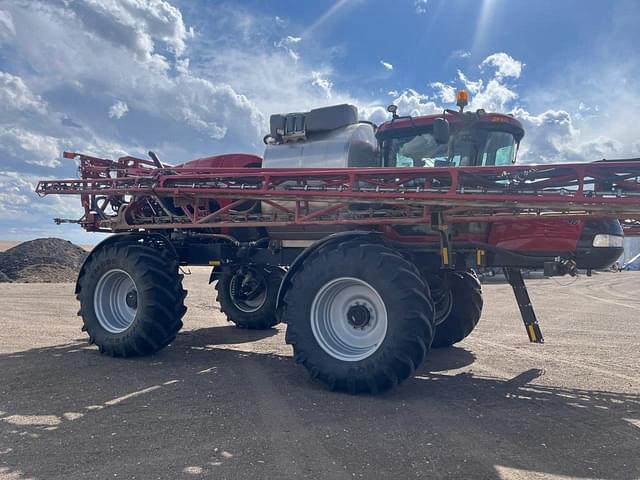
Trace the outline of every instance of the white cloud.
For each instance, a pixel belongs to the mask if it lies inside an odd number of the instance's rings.
[[[60,163],[59,159],[61,151],[61,145],[58,139],[54,137],[35,133],[18,127],[8,127],[0,126],[0,143],[5,151],[7,151],[16,156],[22,158],[25,163],[48,167],[57,167]]]
[[[618,156],[624,151],[624,145],[616,139],[605,136],[599,136],[599,137],[579,143],[578,149],[581,159],[597,160],[614,156]]]
[[[13,171],[0,171],[0,220],[15,222],[27,222],[35,215],[41,215],[53,227],[52,217],[80,218],[82,209],[78,198],[67,196],[48,196],[40,199],[34,192],[38,181],[44,178]]]
[[[100,154],[114,152],[113,142],[105,140],[72,120],[68,115],[52,110],[43,98],[32,91],[21,77],[0,71],[0,154],[3,165],[13,164],[27,170],[27,165],[36,165],[40,167],[55,168],[61,165],[60,158],[61,151],[66,148],[90,148],[101,146],[93,151]],[[120,149],[120,155],[124,150]]]
[[[327,99],[332,99],[332,92],[333,84],[331,80],[323,76],[322,72],[312,72],[312,85],[316,86],[320,91],[322,91]]]
[[[35,84],[46,78],[46,83],[41,88],[71,89],[75,98],[91,97],[96,90],[101,90],[106,95],[119,98],[129,108],[146,114],[166,131],[179,132],[180,128],[189,127],[196,133],[207,138],[222,139],[229,133],[243,143],[257,146],[263,132],[264,116],[246,96],[241,94],[228,83],[206,79],[193,73],[188,57],[173,59],[168,53],[179,55],[186,52],[186,42],[192,35],[184,24],[180,11],[166,2],[154,0],[133,0],[100,2],[93,0],[83,3],[71,2],[60,5],[54,3],[28,8],[20,3],[12,4],[12,14],[18,33],[15,45],[20,55],[38,75],[29,78]],[[74,28],[74,34],[69,36],[68,25],[73,18],[80,21]],[[26,32],[39,31],[37,39]],[[73,108],[83,104],[78,102]]]
[[[300,54],[292,47],[294,46],[302,41],[302,38],[289,35],[277,42],[276,46],[283,49],[288,54],[290,58],[296,62],[300,59]]]
[[[401,92],[393,91],[387,93],[395,98],[391,102],[398,107],[398,114],[403,116],[406,115],[416,116],[433,114],[442,111],[442,108],[437,105],[428,95],[422,94],[412,89],[407,89]],[[379,124],[390,119],[390,114],[387,112],[386,107],[378,104],[365,104],[359,103],[359,112],[360,118],[374,123]]]
[[[192,127],[211,138],[218,140],[223,140],[227,133],[228,128],[213,121],[208,121],[191,109],[184,107],[181,113],[183,120]]]
[[[390,63],[386,62],[382,60],[380,60],[380,64],[387,70],[389,71],[393,70],[394,66]]]
[[[65,6],[74,14],[75,18],[84,24],[85,28],[94,34],[115,45],[122,46],[134,52],[140,59],[148,60],[153,57],[155,48],[154,39],[159,39],[167,45],[173,53],[179,56],[185,51],[187,39],[193,35],[193,31],[186,28],[180,10],[166,1],[160,0],[86,0],[82,2],[66,2]]]
[[[407,89],[400,94],[397,98],[395,98],[393,103],[398,106],[398,113],[401,115],[410,115],[412,116],[427,115],[439,112],[441,109],[429,96],[420,93],[412,89]]]
[[[2,208],[0,210],[0,218],[5,217],[9,218],[27,213],[27,210],[31,201],[30,194],[33,190],[34,185],[22,179],[22,176],[16,172],[4,172],[0,171],[0,204]]]
[[[571,116],[567,111],[559,110],[548,110],[537,115],[531,114],[522,108],[516,108],[513,113],[523,124],[527,135],[520,154],[524,161],[533,161],[537,163],[544,163],[556,161],[564,155],[569,144],[574,143],[579,133],[574,126]]]
[[[488,66],[496,68],[496,79],[502,79],[506,77],[519,78],[521,74],[524,64],[505,53],[495,53],[484,59],[480,65],[481,69]]]
[[[508,86],[502,83],[496,78],[489,81],[484,87],[479,89],[471,99],[469,109],[475,110],[480,109],[493,112],[509,112],[512,102],[518,98],[518,94]]]
[[[456,97],[456,90],[453,86],[440,82],[434,82],[429,85],[436,90],[436,94],[440,99],[440,100],[446,104],[455,103]]]
[[[451,55],[452,58],[465,59],[470,58],[471,56],[471,52],[466,50],[455,50]]]
[[[174,116],[174,120],[183,121],[214,139],[221,139],[225,137],[228,130],[232,128],[235,134],[240,134],[245,141],[253,143],[260,135],[264,118],[262,114],[246,96],[238,93],[234,88],[227,84],[215,84],[208,80],[188,74],[177,77],[170,85],[169,93],[175,95],[174,102],[181,107],[177,112],[174,107],[170,107],[168,113]],[[212,132],[207,132],[207,126],[211,126]]]
[[[616,139],[604,136],[588,139],[583,139],[580,130],[575,127],[573,118],[567,111],[559,110],[548,110],[537,115],[533,115],[521,108],[516,108],[513,113],[523,124],[527,132],[521,153],[521,157],[524,162],[547,163],[555,162],[572,161],[576,162],[597,160],[602,158],[620,155],[624,149],[623,144]]]
[[[589,106],[584,103],[585,102],[580,101],[577,109],[577,113],[573,116],[577,119],[593,119],[598,117],[600,113],[599,105]]]
[[[421,14],[422,14],[426,13],[427,9],[428,0],[415,0],[414,2],[414,6],[416,13]]]
[[[475,81],[470,80],[462,71],[458,70],[458,77],[468,91],[469,90],[472,94],[479,92],[482,88],[484,84],[483,80],[479,79]]]
[[[390,114],[386,110],[386,108],[380,105],[359,105],[359,114],[360,120],[363,120],[372,122],[375,124],[380,124],[385,121],[390,119]]]
[[[108,116],[112,118],[120,119],[129,112],[128,104],[122,101],[118,101],[109,107]]]
[[[33,112],[44,113],[46,110],[46,105],[40,96],[34,94],[23,81],[21,77],[13,75],[9,73],[0,71],[0,112]]]

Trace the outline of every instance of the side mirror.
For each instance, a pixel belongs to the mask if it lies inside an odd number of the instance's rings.
[[[450,131],[449,122],[443,118],[435,118],[433,125],[433,135],[436,143],[441,145],[449,143]]]
[[[387,112],[391,113],[392,114],[392,118],[394,119],[398,118],[397,111],[398,107],[396,105],[392,104],[387,107]]]

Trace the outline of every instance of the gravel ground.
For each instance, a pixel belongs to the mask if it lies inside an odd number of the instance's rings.
[[[0,479],[215,478],[405,479],[414,478],[506,479],[573,478],[623,479],[640,478],[640,317],[640,273],[602,274],[589,278],[550,280],[528,281],[547,344],[529,345],[509,286],[502,284],[485,285],[485,312],[477,330],[456,348],[434,351],[416,376],[392,392],[379,396],[354,396],[329,392],[309,379],[304,369],[294,364],[281,327],[261,333],[230,328],[216,306],[206,270],[195,268],[185,282],[189,292],[185,328],[172,345],[153,357],[123,360],[102,357],[81,332],[72,284],[0,284]]]

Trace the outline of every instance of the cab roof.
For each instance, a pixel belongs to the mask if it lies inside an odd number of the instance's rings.
[[[518,131],[520,139],[524,134],[524,129],[521,123],[514,116],[497,113],[488,113],[481,110],[476,112],[468,112],[460,113],[452,111],[446,111],[444,115],[451,125],[460,125],[468,121],[476,121],[488,124],[502,124],[509,127],[508,129]],[[392,130],[398,130],[419,127],[424,127],[432,125],[437,118],[443,118],[443,113],[429,115],[412,117],[401,117],[384,122],[377,128],[377,134],[383,134]]]

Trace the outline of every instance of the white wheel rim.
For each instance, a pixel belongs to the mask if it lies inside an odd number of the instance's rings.
[[[365,359],[372,355],[380,346],[386,337],[388,322],[386,306],[375,288],[363,280],[350,277],[342,277],[333,280],[324,285],[316,294],[311,307],[311,327],[316,341],[325,352],[334,358],[344,361],[353,362]]]
[[[94,310],[99,324],[107,331],[114,334],[118,334],[127,330],[133,323],[137,312],[138,294],[135,283],[129,274],[123,270],[117,269],[112,269],[103,274],[98,281],[94,293]]]

